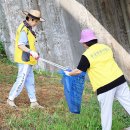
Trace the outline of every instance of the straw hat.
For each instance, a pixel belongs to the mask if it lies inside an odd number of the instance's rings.
[[[21,11],[27,16],[29,16],[34,19],[37,19],[44,22],[46,20],[42,18],[41,19],[41,15],[40,11],[36,10],[30,10],[29,12],[27,11]]]

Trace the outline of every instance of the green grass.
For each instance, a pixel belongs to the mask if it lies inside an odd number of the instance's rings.
[[[88,101],[88,103],[84,103],[84,100],[83,102],[81,112],[81,114],[71,114],[68,110],[65,100],[60,101],[59,105],[58,103],[57,105],[57,110],[52,114],[47,113],[49,112],[38,110],[32,110],[30,109],[23,112],[22,116],[18,117],[14,115],[12,116],[13,115],[8,116],[7,121],[8,127],[9,125],[11,129],[25,129],[30,130],[34,129],[39,130],[101,130],[100,119],[100,112],[97,100],[96,101],[96,96],[93,95]],[[113,125],[112,130],[121,130],[124,128],[129,126],[130,124],[130,119],[128,115],[122,108],[116,101],[113,107]],[[60,106],[62,107],[58,107],[58,106]]]
[[[8,128],[12,130],[101,130],[100,113],[100,111],[98,103],[96,96],[92,91],[93,90],[89,87],[85,87],[84,94],[83,92],[83,97],[86,95],[89,95],[88,99],[83,98],[81,113],[79,114],[73,114],[68,111],[68,108],[65,99],[60,100],[56,105],[55,103],[55,111],[56,112],[52,113],[48,110],[53,109],[53,108],[42,110],[22,109],[21,111],[12,113],[6,113],[5,117],[7,117],[3,120],[5,120],[7,128]],[[121,105],[116,101],[115,100],[113,107],[113,123],[112,130],[121,130],[126,127],[130,126],[130,119],[129,115],[125,112]],[[12,74],[10,76],[1,74],[0,72],[0,81],[3,82],[5,81],[12,84],[15,80],[16,76],[16,67],[13,66],[14,69],[10,70]],[[35,77],[42,75],[46,76],[50,76],[58,78],[61,78],[56,74],[51,75],[53,74],[46,72],[35,72]],[[59,83],[54,80],[54,81],[49,78],[48,83],[49,84],[54,84]],[[7,61],[5,65],[6,67],[11,66],[13,65],[11,64],[7,65],[8,63]],[[51,99],[54,100],[56,99]]]
[[[85,105],[85,103],[82,107],[82,111],[80,115],[77,115],[69,113],[68,110],[67,106],[65,101],[64,100],[57,104],[57,106],[62,104],[62,107],[58,109],[52,114],[50,114],[44,111],[36,110],[31,110],[25,111],[22,115],[22,117],[10,116],[7,118],[7,122],[11,129],[21,129],[19,128],[26,129],[33,129],[33,128],[37,130],[87,130],[85,129],[92,130],[99,130],[101,129],[100,122],[99,112],[98,107],[94,108],[93,105],[87,106],[89,103]],[[97,106],[97,102],[93,102],[96,103]],[[96,112],[93,112],[94,111]]]

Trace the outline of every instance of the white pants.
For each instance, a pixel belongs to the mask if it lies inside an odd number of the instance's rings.
[[[97,97],[98,99],[101,110],[101,120],[102,130],[111,130],[112,122],[112,107],[114,98],[116,98],[128,113],[130,116],[130,90],[127,83],[126,82],[114,88],[113,89],[98,95]]]
[[[18,64],[18,75],[16,81],[13,86],[9,94],[9,98],[10,100],[14,100],[21,92],[25,84],[26,90],[27,90],[30,101],[31,102],[35,102],[36,100],[35,91],[34,76],[33,70],[31,65],[23,64]]]

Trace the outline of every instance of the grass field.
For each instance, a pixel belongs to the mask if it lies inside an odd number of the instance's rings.
[[[10,108],[6,105],[6,101],[8,96],[8,94],[12,86],[15,81],[17,73],[17,67],[13,64],[9,62],[9,63],[4,60],[0,60],[0,126],[2,130],[101,130],[100,119],[100,111],[96,97],[96,95],[92,92],[90,83],[86,81],[85,89],[83,95],[83,99],[82,103],[81,114],[73,114],[69,112],[64,96],[63,92],[63,88],[60,82],[61,78],[59,75],[46,72],[39,73],[35,72],[36,86],[36,90],[38,101],[41,105],[44,105],[45,109],[43,110],[34,109],[30,109],[29,105],[30,105],[28,97],[25,88],[20,95],[15,101],[19,108],[18,110],[14,110]],[[113,111],[113,123],[112,130],[123,130],[123,128],[130,126],[130,118],[128,115],[120,105],[117,101],[114,102]]]

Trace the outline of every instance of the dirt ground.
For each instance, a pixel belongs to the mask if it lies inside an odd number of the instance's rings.
[[[11,78],[15,75],[17,75],[17,68],[11,65],[9,65],[5,66],[5,64],[1,62],[0,63],[0,100],[0,130],[2,126],[3,128],[5,124],[5,119],[7,115],[13,113],[17,114],[18,117],[20,113],[20,110],[27,108],[29,108],[30,104],[28,96],[25,87],[22,92],[15,100],[15,102],[19,109],[18,108],[18,113],[17,111],[12,109],[8,107],[6,103],[8,96],[9,92],[13,84],[14,80],[14,78]],[[36,91],[37,99],[40,105],[44,106],[45,108],[45,109],[49,110],[50,113],[52,113],[54,112],[56,108],[56,104],[62,99],[64,98],[63,89],[62,85],[60,83],[60,79],[55,78],[57,77],[49,76],[45,76],[39,75],[35,77],[36,81]]]
[[[7,107],[6,101],[8,96],[9,90],[10,92],[11,85],[7,86],[6,87],[0,84],[0,125],[2,128],[4,124],[5,126],[5,121],[4,121],[7,115],[13,113],[17,114],[17,117],[20,113],[20,110],[27,108],[29,108],[30,104],[28,96],[25,89],[22,92],[16,99],[15,101],[17,106],[18,106],[18,111],[16,110],[11,109],[8,105]],[[36,93],[39,104],[45,107],[45,109],[49,111],[51,113],[53,113],[54,112],[56,108],[56,104],[64,97],[63,94],[63,88],[59,86],[60,87],[56,86],[49,86],[45,87],[47,86],[40,87],[37,85],[36,89]]]
[[[8,115],[13,114],[17,115],[17,117],[21,115],[22,111],[29,108],[30,106],[30,104],[28,96],[25,87],[19,96],[15,99],[15,102],[18,107],[18,110],[11,109],[6,103],[10,89],[11,89],[14,82],[16,78],[17,72],[17,67],[10,65],[4,63],[0,61],[0,130],[4,128],[7,130],[9,130],[6,128],[5,119],[6,119]],[[61,78],[54,75],[49,75],[37,74],[35,77],[36,89],[36,93],[37,99],[40,105],[44,106],[46,111],[50,113],[54,113],[58,106],[57,104],[63,99],[65,98],[64,96],[64,92],[63,87],[61,83]],[[85,95],[83,98],[88,100],[88,95]]]

